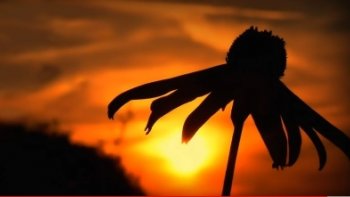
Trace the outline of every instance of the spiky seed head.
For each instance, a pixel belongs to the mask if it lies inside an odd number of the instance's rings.
[[[285,44],[284,40],[276,35],[273,35],[271,31],[259,31],[257,27],[252,26],[246,30],[234,40],[227,54],[226,60],[227,64],[233,66],[236,70],[240,71],[257,72],[266,74],[275,77],[279,78],[283,76],[286,68],[286,59],[287,57],[285,48]]]

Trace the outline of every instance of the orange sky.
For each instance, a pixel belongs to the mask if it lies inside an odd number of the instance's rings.
[[[123,91],[141,84],[182,74],[224,63],[226,52],[235,37],[251,25],[270,30],[287,40],[288,66],[282,81],[308,104],[350,136],[350,108],[348,100],[350,87],[348,82],[349,68],[349,37],[347,1],[302,1],[281,3],[277,0],[232,2],[228,1],[198,1],[172,0],[164,2],[155,0],[143,1],[65,1],[17,0],[0,2],[0,120],[21,119],[35,121],[42,120],[47,121],[58,120],[64,128],[70,130],[69,134],[74,142],[95,146],[109,154],[121,156],[123,164],[130,174],[135,176],[149,195],[220,195],[228,151],[233,128],[229,116],[229,105],[224,112],[218,112],[194,137],[188,145],[181,144],[180,137],[183,123],[188,114],[197,106],[202,98],[175,110],[161,119],[154,127],[150,135],[145,136],[143,131],[148,117],[151,100],[131,102],[120,110],[115,121],[107,120],[106,107],[112,98]],[[276,194],[293,195],[349,195],[350,169],[349,161],[342,152],[323,138],[328,154],[328,161],[323,171],[319,172],[317,154],[309,139],[304,136],[301,154],[295,166],[279,171],[271,169],[272,161],[251,119],[248,119],[244,129],[239,151],[232,194],[249,195],[272,195]]]

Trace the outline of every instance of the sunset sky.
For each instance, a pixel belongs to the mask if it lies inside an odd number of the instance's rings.
[[[285,39],[287,52],[287,69],[282,80],[290,89],[329,121],[350,136],[350,108],[349,101],[350,47],[349,2],[344,0],[267,1],[153,0],[135,1],[51,0],[1,0],[0,5],[0,120],[47,121],[57,121],[74,142],[96,147],[108,154],[120,156],[127,171],[138,180],[147,193],[153,195],[220,195],[233,128],[230,118],[230,106],[214,115],[199,131],[187,145],[181,143],[181,132],[185,118],[204,98],[198,99],[177,109],[160,119],[149,135],[145,135],[144,130],[150,110],[151,100],[134,101],[129,103],[118,112],[114,121],[108,120],[106,112],[108,103],[120,93],[141,84],[207,68],[224,63],[228,48],[237,36],[252,25],[269,30]],[[315,148],[304,134],[301,154],[295,166],[281,170],[271,169],[272,161],[250,116],[244,128],[238,155],[232,195],[272,195],[276,194],[293,195],[350,195],[350,160],[337,148],[321,136],[328,152],[328,160],[324,169],[318,172],[318,158]]]

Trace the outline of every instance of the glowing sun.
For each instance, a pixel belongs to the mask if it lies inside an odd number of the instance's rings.
[[[209,143],[210,138],[203,136],[199,135],[195,138],[191,140],[188,144],[181,144],[181,132],[174,131],[169,133],[171,134],[156,139],[150,140],[145,147],[149,150],[147,152],[151,151],[158,157],[165,162],[165,166],[168,170],[170,172],[176,175],[185,176],[189,176],[194,174],[198,172],[202,169],[210,164],[213,159],[213,150],[209,147],[210,141]],[[153,151],[157,149],[156,153]]]

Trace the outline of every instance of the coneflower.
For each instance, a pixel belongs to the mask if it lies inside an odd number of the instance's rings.
[[[182,142],[187,143],[204,123],[220,109],[224,109],[229,102],[234,101],[231,113],[231,119],[234,125],[234,133],[232,138],[229,156],[222,193],[225,196],[230,195],[237,153],[244,121],[251,115],[273,161],[272,167],[277,169],[292,165],[296,162],[300,152],[301,144],[301,129],[308,135],[315,146],[319,157],[319,170],[323,168],[326,162],[326,151],[317,133],[321,134],[344,152],[350,159],[350,140],[347,136],[312,109],[286,87],[280,80],[284,73],[286,66],[286,53],[284,40],[268,31],[260,31],[255,27],[250,27],[235,40],[227,53],[226,64],[172,78],[145,84],[129,90],[117,96],[108,106],[108,117],[112,119],[117,110],[131,100],[153,98],[174,91],[169,94],[153,101],[151,105],[151,114],[145,129],[148,134],[157,120],[174,109],[201,96],[209,94],[204,100],[187,118],[184,124],[182,134]]]

